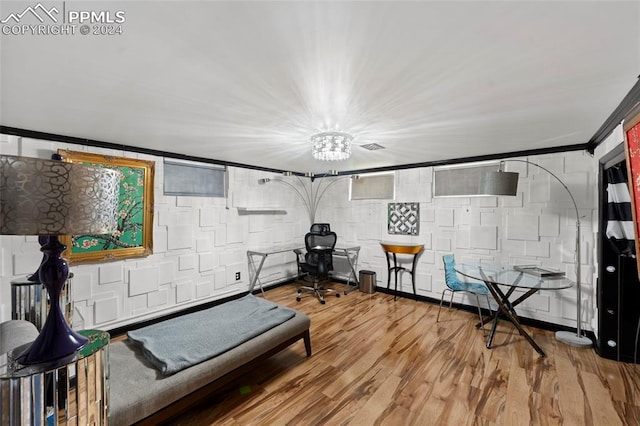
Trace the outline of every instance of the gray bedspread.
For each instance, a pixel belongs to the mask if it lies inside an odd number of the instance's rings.
[[[172,374],[183,369],[211,358],[237,346],[266,331],[290,319],[295,315],[294,311],[249,294],[241,298],[204,310],[188,314],[128,332],[128,338],[141,346],[145,355],[153,365],[166,375]]]

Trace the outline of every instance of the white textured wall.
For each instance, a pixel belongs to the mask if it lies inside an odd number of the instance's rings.
[[[416,237],[389,235],[386,229],[386,210],[388,201],[348,201],[346,195],[334,195],[330,203],[324,203],[318,213],[318,218],[332,223],[338,235],[362,245],[359,268],[376,271],[379,286],[387,286],[386,262],[379,241],[391,241],[424,243],[425,249],[419,260],[416,277],[418,294],[439,299],[445,286],[441,256],[453,252],[458,262],[474,262],[524,264],[534,264],[564,271],[569,279],[575,279],[574,249],[575,245],[575,211],[565,189],[546,172],[534,166],[522,163],[506,162],[506,170],[519,172],[518,196],[514,197],[474,197],[436,198],[432,197],[432,167],[396,171],[396,202],[420,202],[420,235]],[[567,153],[520,158],[534,162],[550,170],[566,183],[576,200],[581,218],[581,276],[583,299],[583,328],[594,328],[595,296],[594,284],[597,213],[597,160],[582,151]],[[543,291],[534,295],[518,307],[520,315],[544,321],[576,327],[576,292],[574,288],[560,291]],[[410,274],[402,276],[402,291],[411,292]],[[475,298],[471,300],[457,294],[455,300],[475,305]]]
[[[205,302],[246,291],[249,283],[246,249],[262,246],[299,243],[308,227],[306,211],[294,196],[281,188],[265,188],[257,183],[258,179],[273,174],[245,169],[230,168],[230,199],[216,198],[163,196],[163,159],[159,157],[9,136],[0,136],[0,154],[47,158],[59,148],[155,161],[153,252],[151,256],[104,263],[73,265],[69,268],[74,274],[71,287],[75,310],[74,328],[112,328]],[[36,236],[0,236],[0,320],[9,320],[11,315],[11,300],[10,283],[12,279],[21,278],[35,270],[42,257]],[[272,281],[283,280],[296,274],[295,258],[292,252],[268,258],[261,276]],[[240,215],[234,206],[264,207],[269,206],[287,206],[287,215]],[[241,272],[241,280],[235,281],[235,272]],[[284,269],[279,265],[284,261],[289,262]]]
[[[78,328],[111,328],[244,291],[248,288],[247,250],[278,244],[300,243],[309,225],[306,211],[293,192],[279,184],[258,185],[256,180],[273,174],[246,169],[230,168],[230,199],[162,196],[162,158],[139,154],[6,136],[0,139],[0,153],[46,158],[60,148],[156,161],[154,233],[154,254],[148,257],[113,262],[73,266],[72,296],[75,304],[74,326]],[[417,267],[417,288],[420,295],[438,298],[445,286],[441,255],[454,252],[459,262],[501,262],[535,264],[564,270],[569,278],[574,278],[573,254],[575,234],[575,215],[563,188],[542,170],[519,163],[507,163],[507,170],[521,172],[517,197],[432,198],[432,167],[396,171],[397,202],[420,202],[420,235],[416,237],[388,235],[386,225],[387,200],[348,202],[348,180],[341,181],[328,190],[316,215],[316,222],[330,222],[339,237],[338,245],[358,244],[362,247],[358,268],[377,272],[378,285],[386,285],[386,264],[379,241],[421,242],[426,246]],[[567,183],[577,200],[582,218],[582,274],[585,329],[594,323],[595,300],[593,291],[596,208],[596,183],[597,161],[585,153],[576,152],[526,158],[551,170]],[[10,318],[10,281],[32,272],[41,257],[36,237],[0,236],[0,320]],[[518,308],[523,316],[575,327],[576,290],[537,293]],[[296,268],[293,252],[269,256],[261,276],[266,281],[273,282],[293,276]],[[287,210],[287,214],[239,214],[237,207],[270,207]],[[403,275],[402,291],[411,292],[410,276]],[[234,274],[241,271],[242,280],[236,282]]]

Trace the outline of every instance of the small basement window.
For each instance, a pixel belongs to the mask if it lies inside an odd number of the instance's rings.
[[[485,196],[478,193],[480,179],[483,174],[487,172],[497,171],[499,167],[499,162],[492,162],[490,163],[480,163],[450,166],[446,166],[434,167],[434,177],[433,181],[434,189],[433,193],[435,197],[477,196]]]
[[[384,173],[380,173],[361,175],[350,181],[350,200],[383,199],[395,199],[395,172],[386,172]]]
[[[164,195],[183,196],[214,197],[226,197],[227,189],[227,166],[173,159],[164,159]]]

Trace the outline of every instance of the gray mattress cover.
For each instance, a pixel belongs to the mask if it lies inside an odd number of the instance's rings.
[[[309,329],[310,319],[303,313],[296,311],[296,315],[289,320],[220,355],[166,377],[148,361],[138,347],[125,341],[119,341],[109,345],[110,385],[109,418],[110,425],[129,425],[146,417],[254,359],[291,338]]]
[[[169,375],[204,361],[225,352],[290,319],[295,315],[294,311],[259,297],[249,294],[243,297],[206,309],[183,315],[128,332],[128,339],[139,345],[149,361],[165,374]]]

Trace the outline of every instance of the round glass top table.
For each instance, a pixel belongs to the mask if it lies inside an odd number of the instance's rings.
[[[478,326],[493,321],[492,327],[486,344],[486,348],[491,348],[498,321],[501,317],[510,321],[517,328],[519,332],[542,357],[547,355],[521,325],[515,307],[532,295],[540,290],[560,290],[570,288],[575,284],[561,274],[539,268],[484,264],[455,264],[455,270],[460,274],[471,279],[484,281],[498,305],[497,311],[482,321]],[[516,289],[526,291],[516,299],[512,301],[510,299]],[[506,287],[506,292],[500,287]]]

